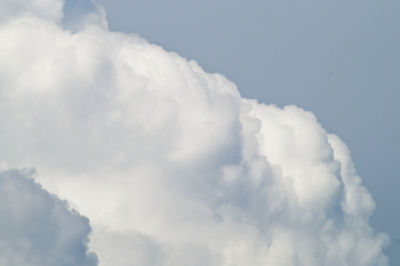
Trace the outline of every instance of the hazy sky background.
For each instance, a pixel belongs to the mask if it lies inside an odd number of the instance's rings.
[[[221,72],[236,83],[243,96],[278,105],[295,104],[313,112],[328,131],[339,135],[349,146],[358,171],[378,204],[371,221],[377,231],[384,231],[390,234],[392,243],[387,253],[392,265],[400,265],[400,210],[398,206],[400,199],[398,191],[399,184],[400,134],[399,109],[400,89],[400,2],[395,0],[317,1],[259,1],[219,0],[187,1],[179,0],[163,1],[99,0],[106,8],[111,30],[137,33],[150,41],[190,59],[194,59],[209,72]]]

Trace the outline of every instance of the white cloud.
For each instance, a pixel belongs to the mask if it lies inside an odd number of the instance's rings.
[[[65,202],[50,194],[30,178],[30,174],[27,170],[21,171],[10,169],[8,170],[0,170],[0,265],[15,266],[32,266],[36,265],[49,266],[59,265],[64,266],[70,265],[93,266],[98,264],[96,255],[88,252],[87,243],[90,230],[88,219],[79,215],[76,211],[70,210]]]
[[[221,75],[205,73],[197,64],[149,43],[137,36],[111,32],[96,20],[76,20],[80,26],[73,31],[33,12],[33,15],[13,16],[0,25],[0,147],[2,159],[12,166],[35,166],[40,174],[37,180],[46,188],[69,201],[83,214],[90,218],[93,228],[91,247],[99,255],[100,265],[208,265],[308,265],[358,265],[363,266],[388,265],[382,250],[388,243],[387,235],[375,233],[367,221],[374,207],[373,201],[354,170],[347,148],[336,136],[326,133],[312,114],[292,105],[283,109],[242,98],[234,84]]]
[[[63,10],[64,0],[34,0],[30,1],[24,0],[15,0],[11,1],[7,0],[0,2],[0,21],[11,19],[17,16],[28,15],[33,15],[51,21],[57,21],[63,16],[62,8]]]

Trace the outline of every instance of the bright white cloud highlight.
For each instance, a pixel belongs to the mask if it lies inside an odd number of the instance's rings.
[[[95,5],[85,10],[73,0],[65,5],[79,9],[65,16],[54,11],[48,6],[26,9],[29,15],[12,12],[0,25],[0,147],[2,159],[12,166],[35,166],[40,174],[37,180],[46,188],[69,201],[83,214],[89,218],[94,228],[90,247],[97,253],[101,266],[127,265],[156,266],[196,265],[209,266],[269,265],[278,266],[335,266],[339,265],[364,266],[389,265],[382,251],[388,243],[387,235],[375,233],[367,221],[375,204],[355,172],[348,149],[337,136],[326,133],[312,114],[294,106],[282,108],[242,98],[234,84],[221,75],[205,73],[197,64],[149,43],[137,36],[108,31],[105,21],[90,18],[102,18],[102,9]],[[55,7],[62,2],[52,1]],[[41,15],[49,13],[56,17]]]

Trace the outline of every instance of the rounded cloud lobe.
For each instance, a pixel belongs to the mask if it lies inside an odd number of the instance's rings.
[[[69,209],[66,203],[46,191],[31,179],[27,171],[9,170],[0,170],[0,265],[8,265],[29,266],[38,265],[49,266],[58,265],[63,266],[72,265],[93,266],[98,264],[96,255],[88,252],[87,243],[90,230],[88,219]]]
[[[85,9],[101,10],[95,5],[67,1],[68,8],[86,7],[80,11],[68,12],[79,17],[59,15],[62,20],[52,20],[35,13],[16,15],[0,24],[0,138],[1,159],[14,167],[34,166],[40,172],[36,180],[52,192],[70,201],[73,206],[90,219],[93,229],[90,246],[98,255],[100,265],[207,265],[308,265],[360,265],[364,266],[389,265],[382,249],[388,244],[388,236],[374,232],[368,220],[374,208],[374,202],[355,171],[348,149],[338,137],[327,133],[312,114],[294,106],[280,108],[241,97],[234,84],[221,75],[205,73],[197,64],[149,43],[137,36],[111,32],[97,19],[81,19],[94,12]]]

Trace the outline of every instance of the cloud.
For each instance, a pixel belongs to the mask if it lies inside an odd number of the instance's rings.
[[[45,190],[31,179],[29,170],[0,170],[0,265],[21,266],[39,265],[48,266],[58,265],[63,266],[71,265],[90,266],[98,265],[95,253],[89,253],[87,245],[90,228],[87,218],[80,216],[76,211],[70,210],[67,204]]]
[[[89,23],[95,23],[99,26],[107,28],[107,23],[105,17],[105,12],[103,7],[92,0],[35,0],[31,1],[23,0],[8,0],[0,2],[0,21],[7,21],[19,16],[32,16],[52,22],[67,30],[77,31]]]
[[[70,30],[74,32],[78,31],[88,23],[94,23],[107,29],[107,22],[105,18],[106,15],[103,7],[92,0],[67,0],[63,7],[63,13],[61,23],[64,29]]]
[[[36,179],[48,190],[67,200],[91,221],[93,228],[90,247],[98,254],[100,265],[168,265],[241,265],[312,266],[355,265],[364,266],[389,265],[383,251],[388,243],[388,236],[373,231],[368,220],[374,208],[374,202],[355,171],[348,149],[338,137],[326,132],[311,113],[294,106],[280,108],[241,97],[235,85],[220,74],[208,74],[197,64],[152,44],[137,36],[109,31],[103,22],[86,18],[87,14],[102,16],[102,10],[85,2],[67,2],[65,6],[79,9],[68,14],[72,28],[41,14],[52,11],[48,6],[30,10],[28,14],[12,13],[0,26],[0,147],[2,159],[14,167],[34,166],[41,173]],[[65,15],[56,13],[60,20]]]
[[[17,16],[27,16],[32,15],[51,21],[56,21],[60,19],[63,15],[62,8],[63,10],[64,1],[60,0],[36,0],[32,1],[20,0],[16,0],[14,1],[1,1],[0,6],[0,21],[11,19]]]

